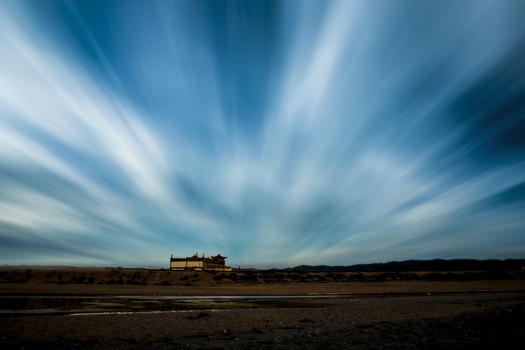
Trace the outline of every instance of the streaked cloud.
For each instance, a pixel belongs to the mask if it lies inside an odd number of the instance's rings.
[[[458,257],[494,258],[522,257],[525,246],[523,211],[525,131],[525,31],[521,23],[525,7],[520,1],[406,2],[380,4],[364,1],[229,2],[223,6],[207,1],[131,3],[6,1],[0,8],[0,263],[163,265],[171,252],[182,255],[199,251],[229,255],[234,265],[285,266],[300,264],[341,264],[415,258]]]

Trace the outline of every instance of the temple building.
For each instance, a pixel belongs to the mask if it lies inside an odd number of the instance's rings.
[[[194,255],[189,257],[183,258],[174,258],[172,253],[170,260],[170,270],[190,270],[201,271],[205,270],[220,271],[232,271],[231,267],[225,265],[225,261],[227,257],[218,254],[215,256],[207,257],[203,254],[200,258],[196,252]]]

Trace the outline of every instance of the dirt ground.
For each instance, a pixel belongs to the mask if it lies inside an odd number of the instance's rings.
[[[221,273],[143,269],[100,267],[0,267],[0,295],[13,294],[17,295],[60,294],[85,295],[132,294],[177,295],[305,295],[309,294],[408,293],[479,291],[487,290],[500,291],[525,290],[525,270],[497,271],[413,272],[305,272],[264,270]]]
[[[371,272],[309,273],[270,271],[254,271],[226,273],[219,273],[141,269],[74,267],[0,267],[0,295],[233,295],[300,295],[323,294],[379,294],[459,292],[498,291],[514,291],[525,290],[525,270],[492,272],[483,271],[471,272],[409,272],[391,273]]]
[[[35,273],[33,268],[30,274],[23,270],[7,271],[0,282],[0,296],[4,310],[0,315],[0,349],[166,349],[339,349],[343,348],[368,349],[468,349],[521,348],[525,340],[525,281],[521,279],[468,281],[434,281],[420,280],[375,282],[367,281],[356,282],[328,280],[327,276],[321,281],[297,282],[289,279],[285,282],[219,281],[212,275],[161,272],[158,285],[154,273],[144,272],[152,276],[147,284],[139,285],[97,283],[117,276],[113,270],[64,272],[50,269]],[[125,311],[111,312],[92,310],[86,313],[68,312],[64,314],[14,314],[5,311],[16,299],[44,297],[58,299],[68,295],[73,299],[81,295],[110,305],[113,297],[126,296]],[[262,296],[318,295],[324,297],[293,299],[280,298],[269,300],[259,299],[216,303],[208,301],[195,304],[163,301],[146,308],[139,307],[147,297],[154,298],[160,296],[175,295],[200,296],[227,295]],[[78,283],[90,278],[92,272],[98,274],[93,283]],[[133,278],[134,271],[123,271],[129,278]],[[160,285],[164,278],[175,283]],[[25,282],[15,282],[22,277],[26,278]],[[59,277],[63,280],[75,283],[60,283]]]
[[[350,297],[303,300],[299,305],[293,300],[291,307],[281,306],[265,308],[233,308],[191,311],[130,313],[126,314],[93,314],[10,316],[0,317],[0,336],[2,348],[25,349],[38,348],[120,349],[165,348],[248,349],[254,348],[269,349],[280,348],[284,349],[399,348],[522,348],[517,345],[525,340],[525,293],[469,293],[419,296],[374,296],[354,298]]]

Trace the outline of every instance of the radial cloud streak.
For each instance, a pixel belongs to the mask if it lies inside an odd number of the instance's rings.
[[[306,264],[346,264],[419,258],[496,258],[523,257],[525,244],[525,28],[522,23],[525,7],[522,1],[371,2],[367,1],[154,1],[150,2],[64,1],[4,1],[0,5],[0,263],[165,266],[170,253],[183,256],[198,252],[227,254],[234,266],[279,267]]]

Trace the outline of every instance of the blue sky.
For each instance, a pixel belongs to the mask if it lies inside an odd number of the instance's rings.
[[[307,264],[347,264],[423,258],[525,258],[525,5],[524,1],[472,1],[1,1],[0,6],[0,264],[166,266],[170,254],[185,256],[198,252],[227,255],[233,266],[280,267]]]

